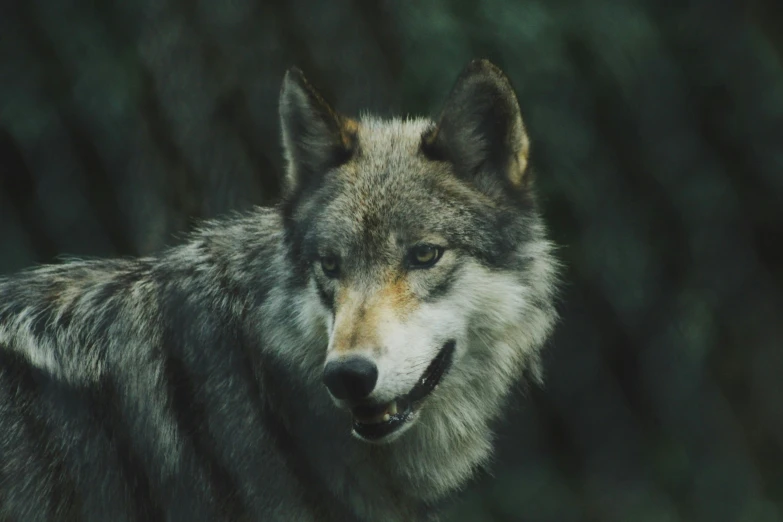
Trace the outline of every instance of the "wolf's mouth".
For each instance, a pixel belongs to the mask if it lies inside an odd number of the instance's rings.
[[[399,397],[389,403],[377,405],[360,405],[352,408],[353,420],[353,429],[357,435],[367,440],[378,440],[394,432],[410,419],[423,400],[433,392],[451,365],[455,348],[455,341],[448,341],[429,365],[413,389],[407,394]]]

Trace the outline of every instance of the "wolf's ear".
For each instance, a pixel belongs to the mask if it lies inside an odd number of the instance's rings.
[[[468,65],[458,78],[448,98],[437,125],[424,133],[422,137],[422,152],[432,159],[450,161],[458,175],[491,190],[500,181],[519,189],[527,187],[530,181],[527,171],[529,148],[529,139],[525,129],[516,95],[508,79],[500,69],[486,60],[475,60]]]
[[[292,190],[316,176],[347,161],[352,155],[356,145],[357,122],[336,113],[310,84],[298,68],[292,68],[287,71],[282,84],[279,106],[283,143],[287,164],[287,190]]]

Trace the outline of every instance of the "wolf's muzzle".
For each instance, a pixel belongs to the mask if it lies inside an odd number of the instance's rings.
[[[368,359],[361,357],[351,357],[344,359],[329,362],[325,367],[323,375],[323,381],[333,396],[340,400],[355,402],[367,397],[374,389],[378,378],[378,371],[376,365]]]
[[[383,404],[361,404],[352,408],[354,433],[366,441],[379,441],[397,431],[410,421],[421,404],[438,386],[452,364],[457,341],[451,340],[446,342],[437,355],[430,363],[427,368],[414,387],[406,394],[398,397],[393,401]]]

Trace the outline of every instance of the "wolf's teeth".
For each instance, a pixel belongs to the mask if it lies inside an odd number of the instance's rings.
[[[397,406],[396,402],[392,402],[387,412],[390,415],[396,415],[398,412]]]
[[[383,422],[386,422],[390,420],[390,415],[387,413],[383,415]]]

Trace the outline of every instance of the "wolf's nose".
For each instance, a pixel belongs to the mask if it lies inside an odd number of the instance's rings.
[[[341,360],[329,362],[324,368],[323,381],[333,396],[337,399],[355,401],[366,397],[372,392],[376,384],[378,376],[378,370],[374,363],[363,357],[353,357]]]

